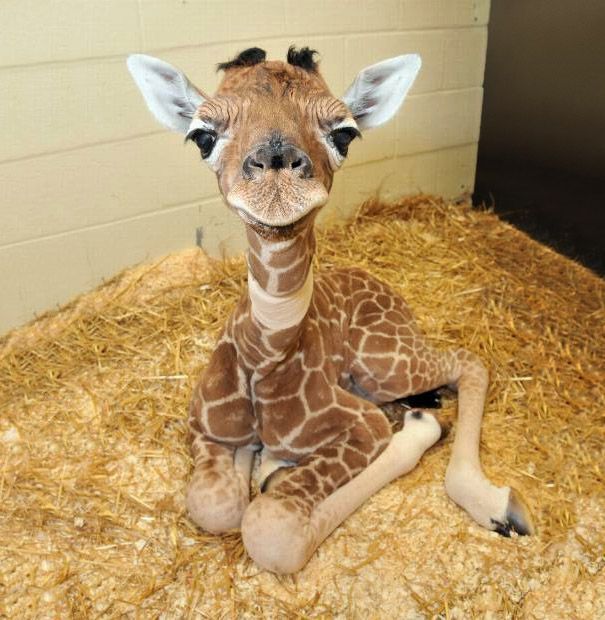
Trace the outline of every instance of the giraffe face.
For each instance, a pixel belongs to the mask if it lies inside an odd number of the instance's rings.
[[[350,142],[361,135],[360,130],[382,124],[396,112],[419,70],[420,60],[417,55],[400,56],[369,67],[360,73],[342,99],[334,97],[320,74],[311,49],[303,48],[299,51],[292,47],[288,52],[287,61],[265,61],[265,52],[257,48],[246,49],[234,59],[218,66],[224,71],[223,80],[214,96],[208,96],[191,84],[184,74],[160,60],[141,55],[129,56],[128,66],[150,109],[163,124],[182,133],[199,148],[202,158],[216,174],[220,190],[228,205],[256,232],[268,239],[283,239],[293,236],[303,226],[312,224],[318,211],[327,201],[334,174],[344,162]]]
[[[220,189],[228,205],[240,215],[245,223],[265,236],[290,236],[300,222],[315,219],[307,216],[326,204],[334,172],[343,164],[349,144],[360,133],[352,113],[344,103],[333,96],[318,71],[310,52],[305,54],[303,63],[298,56],[288,55],[291,62],[265,61],[262,53],[250,59],[248,50],[226,65],[225,75],[216,94],[202,103],[197,110],[187,135],[198,145],[203,158],[217,175]]]

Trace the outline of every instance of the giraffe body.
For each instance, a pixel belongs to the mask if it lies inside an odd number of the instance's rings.
[[[349,413],[350,405],[339,408],[338,402],[353,399],[362,392],[367,400],[379,404],[432,389],[447,383],[447,369],[439,366],[445,361],[427,347],[405,302],[384,284],[358,269],[336,269],[315,277],[312,299],[303,320],[294,327],[284,330],[268,329],[255,319],[248,296],[242,298],[219,339],[215,354],[216,364],[226,371],[228,364],[235,364],[246,379],[241,404],[247,413],[234,419],[230,426],[224,415],[224,398],[232,394],[232,383],[226,374],[219,377],[225,384],[217,393],[217,374],[211,371],[204,376],[195,389],[192,404],[192,424],[199,423],[204,436],[235,446],[257,443],[265,446],[278,458],[298,461],[357,421],[358,415]],[[389,438],[381,413],[374,432]]]
[[[254,47],[222,66],[226,75],[216,96],[208,97],[191,85],[185,76],[162,61],[142,56],[131,57],[128,65],[152,112],[168,126],[192,138],[216,174],[227,203],[244,221],[248,238],[248,290],[230,316],[191,400],[189,423],[194,470],[187,494],[187,507],[194,522],[211,533],[241,527],[245,548],[260,566],[281,573],[298,571],[328,534],[359,505],[388,482],[412,469],[423,454],[440,436],[440,426],[430,412],[407,412],[404,428],[394,435],[379,404],[447,385],[459,391],[459,421],[445,484],[448,494],[480,524],[508,536],[511,528],[523,534],[531,532],[531,521],[519,496],[507,487],[497,488],[483,475],[479,459],[479,434],[488,382],[486,367],[466,350],[436,351],[425,342],[406,303],[385,284],[358,269],[339,269],[313,274],[312,263],[315,246],[313,227],[317,212],[327,199],[333,175],[346,156],[349,143],[362,130],[385,122],[398,108],[420,67],[417,56],[393,58],[363,70],[341,101],[332,97],[318,72],[310,50],[288,51],[288,63],[264,61],[264,52]],[[250,478],[254,453],[262,447],[262,492],[250,503]]]

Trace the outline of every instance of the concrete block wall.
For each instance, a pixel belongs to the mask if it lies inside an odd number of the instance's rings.
[[[424,68],[402,110],[390,124],[369,133],[351,148],[349,160],[337,177],[327,212],[343,216],[380,186],[387,198],[423,190],[453,197],[473,188],[482,98],[489,0],[262,0],[252,3],[245,0],[3,0],[0,52],[0,334],[94,286],[118,270],[151,257],[194,245],[197,227],[203,230],[202,246],[211,254],[234,253],[243,249],[243,228],[220,201],[213,174],[203,166],[194,148],[154,123],[125,67],[126,55],[136,51],[158,56],[182,68],[201,89],[212,93],[218,82],[215,64],[254,44],[267,50],[269,58],[284,58],[289,44],[308,45],[320,51],[322,71],[336,96],[341,95],[360,69],[381,59],[407,52],[420,52]]]

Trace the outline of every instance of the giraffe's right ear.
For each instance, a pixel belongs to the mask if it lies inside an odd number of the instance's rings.
[[[172,130],[186,135],[194,114],[204,98],[198,89],[192,85],[183,73],[169,64],[156,58],[141,54],[133,54],[128,57],[127,66],[134,80],[141,92],[149,109],[160,123]]]

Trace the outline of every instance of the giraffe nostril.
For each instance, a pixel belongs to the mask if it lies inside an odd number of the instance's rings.
[[[265,169],[267,168],[267,164],[262,157],[258,157],[256,154],[247,156],[244,161],[242,167],[243,176],[247,179],[260,178],[264,175]]]
[[[291,163],[291,168],[294,169],[295,169],[301,166],[303,162],[302,163],[302,159],[299,158]]]
[[[270,168],[278,170],[283,168],[284,166],[284,160],[283,155],[279,154],[281,155],[273,155],[271,158],[270,164]]]

